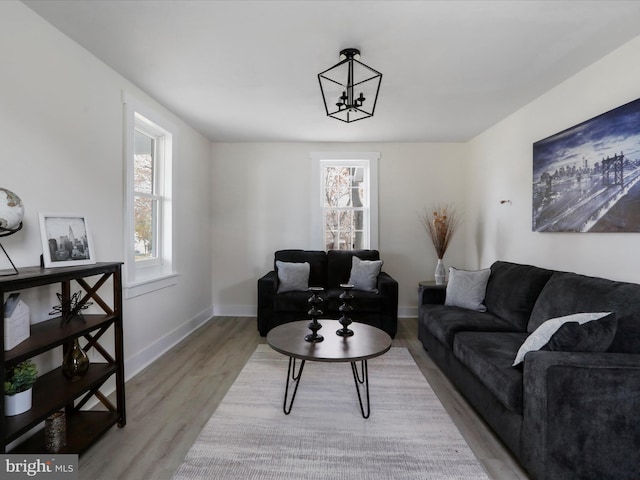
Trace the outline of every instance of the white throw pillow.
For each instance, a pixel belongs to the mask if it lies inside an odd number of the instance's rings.
[[[377,282],[383,262],[382,260],[362,260],[358,257],[354,255],[352,258],[352,265],[350,278],[348,283],[354,285],[355,289],[359,290],[377,292]]]
[[[308,283],[310,272],[310,264],[307,262],[283,262],[278,260],[276,261],[277,273],[279,282],[277,292],[280,293],[291,291],[306,291],[309,287]]]
[[[527,338],[523,343],[518,351],[513,364],[515,366],[523,362],[525,355],[531,351],[536,351],[548,344],[554,334],[566,323],[571,322],[575,322],[581,325],[592,321],[601,319],[610,315],[612,312],[592,312],[587,313],[578,313],[550,319],[544,322],[535,330]]]
[[[483,304],[485,296],[487,284],[491,273],[490,269],[486,269],[475,271],[461,270],[450,267],[449,274],[449,280],[446,289],[445,305],[450,306],[454,306],[482,312],[487,310],[485,305]]]

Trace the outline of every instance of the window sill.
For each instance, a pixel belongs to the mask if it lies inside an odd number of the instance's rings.
[[[171,273],[152,277],[154,278],[142,279],[128,283],[124,288],[124,298],[127,299],[132,298],[175,285],[177,281],[179,274],[175,273]]]

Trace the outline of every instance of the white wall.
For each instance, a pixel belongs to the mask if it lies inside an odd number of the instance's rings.
[[[470,190],[468,209],[471,214],[466,237],[469,267],[486,267],[498,259],[532,264],[544,267],[606,277],[617,280],[640,282],[640,255],[637,250],[640,234],[630,233],[601,234],[593,233],[540,233],[531,231],[532,199],[532,147],[533,143],[640,97],[640,36],[545,94],[517,112],[469,142],[471,159],[468,179]],[[499,204],[501,199],[510,199],[512,204]]]
[[[177,209],[178,270],[181,275],[176,286],[124,302],[125,351],[127,375],[134,373],[195,325],[208,319],[211,313],[210,240],[210,142],[151,99],[132,84],[54,28],[20,2],[0,2],[0,162],[0,186],[12,190],[22,198],[26,211],[23,230],[1,241],[18,267],[37,265],[41,251],[38,212],[85,214],[88,220],[98,261],[120,261],[124,260],[123,235],[123,116],[122,91],[126,89],[175,122],[179,128],[176,145],[174,199]],[[31,309],[37,320],[46,319],[51,306],[56,303],[54,297]]]
[[[255,315],[257,279],[272,269],[274,252],[279,249],[311,247],[309,223],[311,168],[310,151],[375,151],[381,153],[379,164],[379,250],[385,263],[383,269],[399,281],[399,305],[401,315],[416,315],[417,285],[420,280],[433,279],[436,257],[418,218],[425,208],[437,203],[455,202],[463,209],[466,192],[464,168],[466,146],[457,144],[392,143],[349,144],[287,143],[213,143],[212,148],[213,170],[212,178],[213,200],[213,294],[214,311],[218,314],[235,315]],[[464,266],[464,226],[455,238],[445,259],[447,265]]]

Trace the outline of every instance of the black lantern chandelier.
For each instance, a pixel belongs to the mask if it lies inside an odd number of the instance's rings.
[[[373,116],[381,82],[382,74],[359,61],[360,51],[354,48],[347,48],[340,51],[340,62],[332,67],[318,74],[320,86],[327,115],[347,123],[352,122]]]

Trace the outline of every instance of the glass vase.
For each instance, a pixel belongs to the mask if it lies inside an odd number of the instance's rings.
[[[69,347],[63,359],[62,370],[63,375],[72,382],[81,378],[87,371],[89,367],[89,358],[80,346],[78,338],[75,338]]]
[[[435,272],[435,283],[438,285],[444,285],[446,282],[446,270],[441,258],[439,258],[436,265]]]

